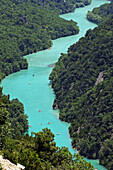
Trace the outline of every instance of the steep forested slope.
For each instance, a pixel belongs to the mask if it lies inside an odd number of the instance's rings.
[[[0,147],[5,144],[3,144],[4,142],[4,138],[6,137],[15,138],[17,137],[15,136],[22,135],[26,132],[27,132],[28,128],[28,124],[27,115],[24,114],[24,108],[22,103],[17,100],[19,99],[14,99],[11,101],[9,100],[10,96],[8,94],[7,96],[2,93],[2,89],[0,86]]]
[[[60,108],[60,119],[71,123],[70,132],[72,139],[72,145],[79,150],[81,154],[90,158],[99,158],[101,163],[107,167],[108,169],[112,169],[113,165],[112,159],[113,155],[113,151],[112,150],[113,146],[107,144],[112,143],[113,137],[112,138],[113,130],[113,82],[113,21],[113,16],[112,16],[103,22],[96,28],[92,31],[93,30],[88,30],[84,38],[82,38],[75,44],[70,47],[67,54],[62,54],[50,76],[51,83],[56,95],[56,98],[53,105],[54,108]]]
[[[106,17],[109,17],[109,15],[113,14],[113,4],[112,0],[110,4],[106,4],[99,6],[101,7],[95,8],[91,11],[88,11],[87,15],[87,19],[90,21],[95,23],[98,24],[106,19]]]
[[[22,69],[26,69],[28,66],[26,59],[23,59],[22,56],[28,54],[32,53],[37,51],[46,49],[52,45],[51,39],[55,39],[60,37],[69,35],[76,34],[80,31],[79,30],[75,22],[71,21],[67,21],[63,19],[58,16],[59,13],[57,8],[54,12],[49,6],[45,8],[46,7],[42,6],[40,2],[28,0],[29,1],[9,0],[3,0],[5,1],[0,1],[0,40],[1,38],[0,45],[0,80],[11,73],[18,71]]]
[[[74,8],[83,7],[86,5],[89,5],[91,2],[91,0],[51,0],[53,1],[49,0],[38,0],[39,4],[40,2],[42,6],[46,8],[49,6],[52,10],[53,10],[57,9],[60,13],[61,14],[69,12],[72,12],[76,9]],[[32,1],[37,3],[37,0]]]

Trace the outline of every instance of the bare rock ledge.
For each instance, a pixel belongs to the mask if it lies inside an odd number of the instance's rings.
[[[1,166],[3,169],[4,170],[20,170],[25,169],[25,167],[19,164],[16,165],[10,162],[10,161],[6,159],[5,160],[1,154],[0,157],[0,162]]]

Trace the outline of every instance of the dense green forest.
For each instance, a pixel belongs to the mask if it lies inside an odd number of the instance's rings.
[[[17,99],[13,99],[12,101],[9,100],[10,96],[8,94],[7,96],[2,93],[2,89],[0,86],[0,152],[4,157],[8,159],[12,162],[16,164],[19,163],[25,166],[27,170],[35,169],[39,170],[52,169],[71,169],[82,170],[80,169],[87,170],[93,170],[93,166],[82,159],[84,158],[79,155],[80,154],[73,155],[69,152],[68,148],[64,147],[57,147],[55,142],[54,141],[54,135],[51,131],[51,130],[47,128],[43,129],[41,132],[35,133],[33,131],[30,137],[27,133],[28,129],[28,124],[27,117],[24,113],[24,111],[23,104],[18,101]]]
[[[60,14],[62,14],[70,12],[74,12],[75,9],[80,7],[84,7],[85,5],[89,5],[91,2],[91,0],[51,0],[53,1],[49,0],[38,0],[38,3],[42,3],[41,4],[44,8],[48,8],[48,6],[52,9],[50,10],[55,10],[59,11]],[[35,0],[32,1],[37,3],[37,1]]]
[[[55,67],[50,75],[50,78],[56,97],[54,101],[53,108],[59,108],[60,112],[59,118],[64,121],[70,122],[71,124],[69,130],[72,140],[72,146],[78,150],[80,154],[89,158],[99,159],[100,163],[110,170],[113,170],[113,128],[113,15],[112,15],[104,21],[100,23],[98,27],[93,30],[89,29],[86,33],[85,37],[81,38],[78,42],[70,47],[67,54],[62,53],[60,58]]]
[[[25,131],[26,133],[28,129],[28,122],[27,118],[28,118],[26,114],[24,114],[24,109],[23,105],[18,99],[14,99],[11,101],[9,100],[10,96],[8,94],[7,96],[2,93],[2,89],[0,86],[0,146],[4,145],[3,144],[4,138],[6,136],[14,139],[15,137],[16,139],[16,136],[24,135]]]
[[[59,17],[60,12],[58,7],[56,6],[52,6],[53,0],[52,2],[47,1],[48,3],[44,6],[41,1],[33,0],[2,0],[4,1],[0,1],[0,40],[1,38],[0,45],[0,81],[6,76],[14,72],[16,72],[22,69],[27,69],[28,67],[27,60],[21,56],[25,55],[42,50],[49,48],[52,44],[52,39],[54,39],[65,36],[70,35],[77,34],[79,31],[79,29],[76,22],[71,21],[67,21]],[[59,4],[56,0],[54,4]],[[72,2],[68,3],[68,5]],[[43,3],[45,4],[44,0]],[[71,1],[74,2],[74,0]]]
[[[112,0],[110,4],[106,4],[102,5],[99,7],[95,8],[91,11],[88,11],[87,15],[87,19],[90,21],[95,23],[98,24],[106,19],[106,17],[109,17],[109,15],[113,14],[113,2]]]

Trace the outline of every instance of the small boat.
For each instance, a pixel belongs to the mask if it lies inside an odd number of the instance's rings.
[[[58,131],[57,134],[58,135],[59,135]]]
[[[49,64],[48,67],[55,67],[55,63],[51,63],[53,64]]]
[[[38,111],[41,112],[41,110]]]

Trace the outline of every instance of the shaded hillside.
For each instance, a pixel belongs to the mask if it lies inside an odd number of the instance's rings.
[[[52,86],[55,92],[56,98],[53,105],[53,108],[58,107],[60,111],[60,119],[71,123],[70,130],[69,128],[72,139],[72,145],[79,150],[81,154],[89,158],[100,159],[100,162],[109,169],[111,170],[113,166],[112,159],[113,154],[112,149],[112,145],[110,145],[109,152],[105,151],[104,145],[106,145],[106,140],[112,140],[113,126],[113,93],[112,95],[113,89],[112,90],[113,80],[113,74],[112,70],[113,62],[113,15],[105,21],[101,23],[98,27],[93,30],[88,30],[84,38],[82,38],[75,44],[70,47],[67,54],[62,54],[58,62],[55,64],[56,66],[53,70],[50,76],[50,79],[52,83]],[[110,142],[112,141],[108,141],[107,146]]]
[[[67,21],[59,17],[59,11],[57,8],[54,12],[49,6],[45,8],[38,1],[34,1],[28,0],[28,1],[3,0],[5,1],[0,1],[0,40],[1,38],[0,45],[0,80],[1,80],[6,76],[14,72],[16,72],[22,69],[27,69],[28,65],[26,59],[22,58],[23,55],[26,55],[37,51],[42,50],[49,48],[52,44],[51,40],[54,39],[65,36],[70,35],[77,34],[79,31],[76,22],[71,21]]]
[[[113,3],[112,0],[110,4],[106,4],[102,5],[99,7],[95,8],[91,11],[88,11],[87,15],[87,19],[90,21],[95,23],[98,24],[106,19],[106,17],[109,17],[112,13],[113,15]]]

